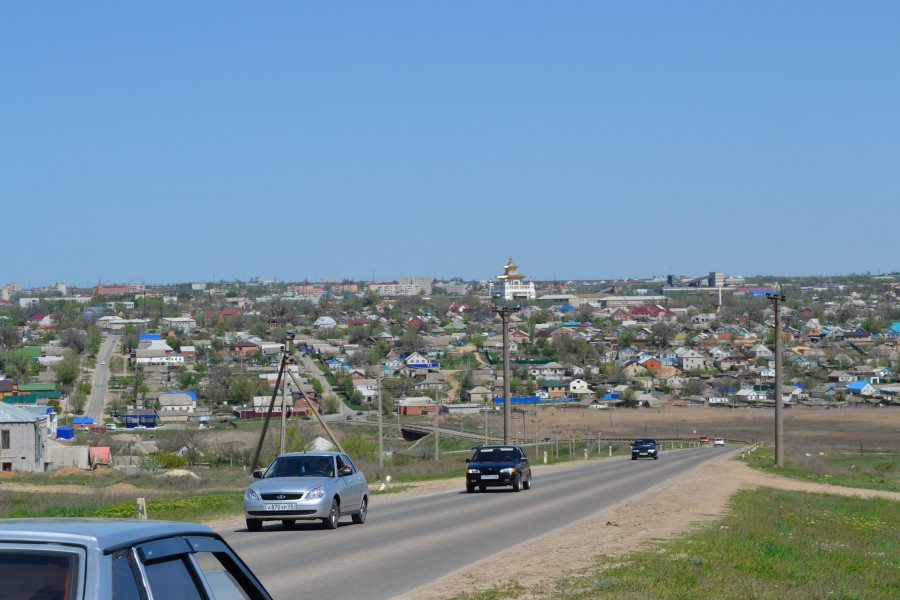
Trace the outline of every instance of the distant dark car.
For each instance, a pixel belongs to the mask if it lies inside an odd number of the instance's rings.
[[[20,519],[0,520],[0,598],[85,600],[203,598],[271,600],[271,597],[247,566],[219,535],[205,525],[133,519],[79,519]]]
[[[467,464],[466,475],[466,492],[473,493],[477,487],[481,491],[485,491],[487,487],[502,486],[511,486],[514,492],[531,488],[532,476],[530,463],[526,453],[521,447],[513,445],[476,446],[473,456],[466,460]]]
[[[632,460],[636,460],[639,458],[647,458],[658,459],[659,454],[657,444],[654,438],[636,438],[632,445]]]
[[[357,410],[356,415],[360,416],[364,415],[364,412],[362,411],[358,411]]]

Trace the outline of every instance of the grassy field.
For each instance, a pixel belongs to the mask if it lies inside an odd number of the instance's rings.
[[[832,485],[900,492],[900,454],[886,450],[864,453],[855,452],[815,453],[799,453],[786,457],[785,466],[781,468],[775,468],[774,449],[770,446],[766,446],[747,457],[748,465],[789,478]]]
[[[456,596],[455,600],[491,600],[542,597],[570,600],[609,598],[642,598],[675,599],[713,598],[725,600],[766,599],[896,599],[900,584],[897,568],[900,557],[900,504],[887,500],[792,492],[765,488],[737,493],[732,502],[730,517],[669,543],[638,551],[624,558],[598,557],[596,566],[587,573],[544,583],[540,589],[527,590],[513,581],[482,592]]]

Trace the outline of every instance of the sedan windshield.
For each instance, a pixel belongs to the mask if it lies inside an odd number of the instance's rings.
[[[287,477],[334,477],[334,462],[332,456],[297,456],[293,457],[278,457],[267,470],[262,478]]]
[[[517,459],[516,451],[512,449],[490,448],[492,449],[483,449],[476,451],[473,460],[477,462],[504,462],[513,461]]]

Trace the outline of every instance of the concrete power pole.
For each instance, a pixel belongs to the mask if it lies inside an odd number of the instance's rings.
[[[510,384],[509,352],[508,335],[508,325],[510,315],[520,310],[519,306],[506,306],[500,307],[494,306],[493,309],[501,318],[502,326],[502,344],[504,391],[504,409],[503,432],[504,444],[510,444],[511,417]]]
[[[775,418],[775,467],[784,467],[784,462],[783,402],[782,381],[782,340],[780,310],[780,303],[785,300],[785,296],[780,294],[769,294],[765,296],[773,302],[775,317]]]

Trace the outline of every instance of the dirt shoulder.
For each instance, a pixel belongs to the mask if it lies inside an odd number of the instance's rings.
[[[852,495],[863,497],[883,497],[900,501],[900,493],[829,486],[787,479],[754,470],[739,461],[730,460],[739,452],[735,451],[717,457],[692,470],[688,475],[656,486],[643,494],[611,507],[593,516],[452,573],[400,597],[404,600],[440,600],[462,593],[484,589],[497,584],[496,573],[504,573],[528,589],[568,574],[580,572],[592,566],[596,555],[613,556],[627,554],[643,544],[672,539],[698,526],[725,516],[729,498],[739,490],[764,486],[802,491]],[[437,491],[443,485],[450,489],[459,485],[458,481],[445,482],[431,482],[418,488],[415,492]],[[566,564],[563,569],[556,561],[547,561],[547,556],[566,556]],[[548,597],[537,592],[529,598]]]

